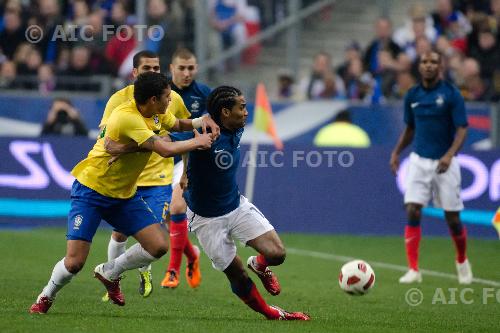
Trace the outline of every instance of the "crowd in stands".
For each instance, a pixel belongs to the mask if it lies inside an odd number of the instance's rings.
[[[391,22],[388,18],[380,17],[374,24],[375,35],[370,43],[363,49],[355,40],[346,47],[343,62],[335,69],[331,55],[325,51],[318,52],[313,59],[310,74],[297,83],[293,92],[290,85],[291,77],[286,81],[279,75],[280,95],[281,99],[342,99],[360,101],[378,102],[389,99],[401,99],[410,87],[419,81],[418,66],[418,59],[421,54],[432,48],[437,49],[443,55],[444,65],[444,78],[456,84],[467,101],[498,101],[500,97],[500,0],[482,0],[468,1],[436,0],[434,10],[428,13],[421,4],[415,4],[410,8],[404,24],[394,30]]]
[[[96,84],[79,78],[88,78],[99,74],[120,78],[122,83],[130,79],[133,55],[141,46],[161,54],[162,69],[166,72],[172,53],[179,47],[194,48],[195,0],[147,0],[146,17],[148,29],[138,31],[135,4],[134,0],[0,0],[0,89],[36,89],[43,95],[55,90],[96,90]],[[336,68],[328,50],[318,52],[314,58],[310,75],[297,81],[290,73],[279,72],[279,97],[283,99],[339,99],[378,102],[389,99],[400,99],[418,79],[418,56],[430,48],[437,48],[444,56],[445,78],[457,84],[468,101],[498,101],[500,94],[500,0],[436,0],[434,9],[430,13],[421,5],[415,4],[410,8],[404,25],[394,28],[389,18],[379,18],[374,24],[375,35],[370,43],[364,47],[354,40],[346,46],[342,63]],[[209,43],[223,50],[239,44],[266,27],[277,22],[286,15],[287,0],[207,0],[209,7],[209,23],[219,43]],[[256,61],[261,46],[256,45],[245,50],[239,60],[251,64]],[[160,26],[164,36],[159,36],[159,31],[151,26]],[[306,6],[315,0],[303,0],[301,5]],[[36,25],[41,29],[32,31],[28,28]]]

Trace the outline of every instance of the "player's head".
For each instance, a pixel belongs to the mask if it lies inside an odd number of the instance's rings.
[[[245,126],[248,113],[246,109],[246,101],[241,91],[235,87],[227,86],[220,86],[213,90],[209,95],[207,99],[207,108],[210,115],[215,122],[230,130],[235,130]]]
[[[419,72],[421,76],[424,81],[430,82],[438,80],[442,67],[442,58],[440,53],[434,50],[430,50],[425,52],[420,56],[419,61]]]
[[[196,58],[194,54],[189,50],[185,48],[180,48],[173,54],[172,59],[170,66],[170,70],[172,75],[172,81],[177,87],[182,89],[188,87],[194,80],[198,70],[198,66]]]
[[[160,73],[152,72],[146,72],[141,74],[140,74],[134,84],[134,98],[137,104],[146,108],[149,115],[150,114],[162,114],[166,112],[166,109],[170,101],[170,95],[171,91],[170,86],[170,82],[166,76]]]
[[[158,54],[154,52],[146,50],[144,50],[135,54],[133,58],[133,68],[132,73],[134,78],[137,78],[137,76],[145,72],[155,72],[160,73],[160,62]]]

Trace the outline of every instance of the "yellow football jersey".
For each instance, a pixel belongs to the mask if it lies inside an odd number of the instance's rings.
[[[172,183],[174,160],[173,158],[164,158],[153,152],[150,159],[143,172],[140,176],[138,182],[137,186],[153,186],[168,185]],[[107,104],[99,127],[102,128],[106,125],[107,120],[112,113],[113,109],[125,102],[133,99],[134,87],[133,85],[129,85],[112,95]],[[171,100],[166,110],[179,119],[186,119],[190,117],[190,114],[185,105],[180,95],[176,92],[172,90],[171,93]],[[157,134],[162,135],[166,135],[167,131],[163,129]]]
[[[176,119],[170,112],[160,115],[155,115],[150,118],[144,118],[138,110],[134,100],[131,101],[122,104],[113,110],[106,122],[106,128],[103,135],[99,138],[93,148],[89,153],[86,159],[77,164],[71,173],[79,182],[101,194],[108,197],[124,199],[132,197],[135,193],[137,188],[137,181],[152,156],[153,152],[141,152],[122,154],[113,164],[107,165],[111,155],[106,152],[104,146],[105,137],[124,144],[135,142],[139,145],[163,129],[170,129],[175,125]]]

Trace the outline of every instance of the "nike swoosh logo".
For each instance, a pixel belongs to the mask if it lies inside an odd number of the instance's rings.
[[[409,243],[414,239],[415,239],[415,237],[412,237],[405,239],[405,242],[406,244]]]
[[[415,103],[411,103],[411,108],[415,108],[420,104],[417,102]]]
[[[217,153],[224,151],[224,149],[215,149],[214,152]]]
[[[237,149],[240,148],[240,144],[238,144]]]

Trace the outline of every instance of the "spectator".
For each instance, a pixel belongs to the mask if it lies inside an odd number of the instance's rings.
[[[416,82],[415,78],[410,71],[399,71],[397,74],[396,78],[396,82],[394,86],[393,97],[397,99],[403,99],[406,94],[410,88],[416,84]]]
[[[4,13],[3,18],[3,23],[4,27],[0,34],[0,51],[10,60],[12,60],[14,55],[15,51],[22,42],[25,41],[25,29],[22,23],[20,12],[13,10],[9,10]]]
[[[16,81],[17,71],[16,64],[12,61],[6,61],[1,64],[0,77],[0,88],[5,89],[9,89],[16,88],[18,85]]]
[[[366,72],[365,74],[363,71],[363,65],[361,60],[358,56],[358,58],[352,58],[349,63],[345,77],[346,97],[351,100],[363,100],[367,97],[371,95],[372,91],[373,84],[373,80],[370,73]]]
[[[343,79],[345,83],[347,78],[346,78],[349,66],[351,61],[355,59],[362,59],[361,48],[357,41],[353,41],[345,48],[344,53],[344,62],[336,68],[336,73]]]
[[[420,37],[425,37],[433,43],[437,37],[437,32],[434,27],[432,19],[426,12],[424,7],[420,4],[414,4],[409,11],[409,18],[406,19],[404,26],[396,30],[394,34],[394,40],[409,57],[413,62],[416,58],[415,41]]]
[[[278,84],[277,99],[281,101],[290,101],[295,99],[296,97],[295,87],[294,83],[295,81],[294,76],[292,72],[286,69],[278,71]]]
[[[479,31],[478,38],[478,45],[470,49],[468,55],[472,57],[478,61],[481,65],[481,78],[488,81],[491,81],[496,72],[500,70],[500,48],[493,32],[488,28]]]
[[[21,75],[37,75],[39,66],[42,64],[42,57],[38,49],[32,48],[28,51],[26,58],[26,62],[24,63],[19,64],[18,70],[18,74]]]
[[[463,13],[457,10],[454,10],[451,0],[436,0],[436,9],[432,14],[434,26],[439,35],[444,35],[449,39],[453,47],[465,53],[467,47],[466,38],[467,34],[471,32],[472,28],[470,23]]]
[[[210,22],[212,26],[219,33],[223,50],[228,49],[234,45],[240,45],[244,43],[246,39],[246,29],[244,23],[243,13],[246,6],[246,0],[210,0],[209,4]],[[240,62],[233,59],[227,64],[231,67]]]
[[[375,24],[375,31],[376,35],[365,52],[363,61],[366,69],[374,75],[378,74],[381,70],[379,60],[379,52],[383,51],[387,51],[391,59],[395,60],[402,51],[398,44],[393,41],[391,37],[392,33],[392,26],[390,20],[382,17],[377,20]]]
[[[56,81],[55,77],[54,72],[51,66],[47,64],[42,64],[38,69],[38,91],[43,95],[47,95],[55,89],[56,85]]]
[[[481,79],[480,74],[480,66],[476,59],[470,58],[466,58],[462,65],[462,75],[464,82],[462,93],[465,100],[472,101],[488,101],[493,99],[494,95],[494,91],[488,83]]]
[[[48,114],[47,119],[42,129],[41,135],[53,135],[76,136],[88,136],[88,131],[80,118],[78,110],[74,108],[72,104],[68,99],[59,98],[54,100]]]
[[[331,55],[326,52],[322,51],[315,55],[312,70],[309,76],[301,81],[300,86],[304,96],[309,100],[329,98],[341,98],[345,97],[345,87],[341,78],[333,72],[332,65]]]
[[[364,148],[368,148],[371,143],[368,134],[360,127],[352,123],[350,113],[346,110],[345,110],[338,113],[334,120],[331,124],[325,126],[319,130],[314,139],[314,145],[320,147],[341,147]]]

